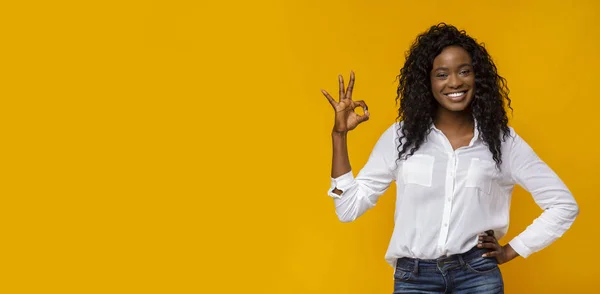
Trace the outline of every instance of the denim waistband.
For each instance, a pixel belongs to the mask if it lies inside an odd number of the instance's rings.
[[[473,259],[477,258],[481,258],[483,254],[491,251],[490,249],[480,248],[474,247],[466,252],[461,254],[457,254],[439,258],[433,259],[421,259],[404,257],[397,260],[396,269],[400,269],[404,271],[411,271],[426,270],[429,268],[432,270],[436,270],[439,268],[452,264],[463,265]]]

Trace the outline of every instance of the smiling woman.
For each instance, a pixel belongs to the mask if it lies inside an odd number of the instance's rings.
[[[387,262],[395,268],[395,293],[504,293],[504,282],[498,266],[519,256],[526,257],[546,247],[557,239],[570,227],[578,213],[578,206],[570,192],[558,176],[536,154],[522,138],[509,126],[505,108],[511,106],[505,81],[497,72],[496,68],[485,48],[464,32],[450,25],[438,24],[419,36],[411,48],[401,71],[398,92],[400,103],[398,120],[384,132],[375,146],[367,163],[355,178],[350,167],[347,149],[347,134],[370,117],[365,101],[353,101],[352,93],[356,77],[351,73],[348,88],[344,86],[343,77],[339,77],[339,101],[323,92],[336,112],[332,135],[333,149],[332,183],[328,194],[334,198],[337,216],[344,222],[353,221],[374,206],[393,181],[397,184],[395,226],[386,256]],[[497,241],[507,233],[511,195],[516,184],[527,189],[544,212],[527,229],[502,247]],[[362,116],[353,112],[358,106],[366,110]]]

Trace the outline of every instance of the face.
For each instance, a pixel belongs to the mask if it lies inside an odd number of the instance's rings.
[[[441,110],[445,110],[453,112],[461,112],[468,108],[473,98],[475,89],[475,80],[471,57],[466,50],[461,47],[455,46],[448,46],[439,55],[435,57],[433,64],[433,68],[430,74],[431,86],[434,97],[441,107]]]

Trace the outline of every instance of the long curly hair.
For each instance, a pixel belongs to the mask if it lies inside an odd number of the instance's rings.
[[[471,58],[475,77],[475,90],[473,99],[470,106],[473,118],[478,122],[478,130],[482,139],[488,147],[498,168],[502,162],[501,144],[509,135],[508,121],[505,104],[512,110],[511,101],[508,95],[509,91],[505,79],[498,74],[496,66],[484,46],[479,44],[463,30],[458,30],[455,26],[441,23],[433,26],[427,31],[419,35],[406,54],[406,61],[398,76],[399,80],[396,101],[400,101],[397,120],[403,121],[403,126],[399,131],[398,159],[405,159],[414,154],[424,142],[430,131],[439,106],[432,93],[430,77],[434,59],[445,48],[449,46],[460,46],[468,52]]]

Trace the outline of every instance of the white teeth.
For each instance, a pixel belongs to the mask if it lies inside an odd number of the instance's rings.
[[[458,92],[456,93],[455,93],[445,94],[450,97],[458,97],[463,95],[464,94],[466,93],[464,92]]]

